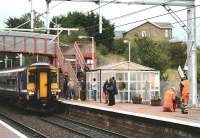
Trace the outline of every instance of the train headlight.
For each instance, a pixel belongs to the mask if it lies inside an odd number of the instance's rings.
[[[56,98],[58,101],[59,96],[57,93]]]
[[[27,94],[26,97],[27,101],[29,101],[29,94]]]
[[[31,90],[28,91],[29,95],[34,95],[35,91]]]

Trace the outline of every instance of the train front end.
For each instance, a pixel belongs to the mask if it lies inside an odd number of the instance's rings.
[[[46,107],[57,101],[59,97],[59,91],[60,93],[59,84],[58,69],[46,63],[36,63],[34,64],[33,64],[27,68],[27,95],[26,97],[27,101],[33,105],[42,105],[42,107]]]

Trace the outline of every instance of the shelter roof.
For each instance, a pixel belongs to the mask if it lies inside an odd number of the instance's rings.
[[[133,62],[123,61],[125,62],[121,62],[105,65],[101,66],[96,69],[108,70],[109,68],[109,70],[112,69],[126,70],[130,69],[131,70],[142,71],[140,70],[148,71],[152,71],[154,70],[155,72],[155,69],[148,67],[138,64],[137,64]]]

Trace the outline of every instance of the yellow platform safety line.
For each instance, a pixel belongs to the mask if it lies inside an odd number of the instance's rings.
[[[47,72],[40,72],[40,97],[47,97]]]

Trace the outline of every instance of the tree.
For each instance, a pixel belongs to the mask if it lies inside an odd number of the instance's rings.
[[[111,45],[113,40],[114,34],[114,25],[111,25],[109,21],[104,18],[103,19],[103,30],[102,34],[99,34],[98,31],[98,25],[99,15],[95,14],[92,12],[86,14],[79,12],[71,12],[66,15],[67,16],[62,15],[58,16],[54,16],[52,20],[55,23],[59,24],[63,27],[68,28],[75,28],[73,27],[80,28],[81,33],[88,35],[88,36],[92,36],[94,37],[97,44],[97,45],[101,44],[106,46],[110,51],[111,49]],[[52,23],[49,25],[52,27],[55,25]],[[76,34],[71,34],[75,36],[79,34],[74,33]],[[51,33],[55,33],[55,31],[51,31]],[[66,33],[61,34],[64,35],[66,35]]]
[[[124,55],[124,54],[126,50],[127,48],[128,50],[128,44],[125,44],[122,39],[117,39],[119,40],[114,40],[112,43],[112,47],[110,48],[110,52],[111,50],[113,54]]]
[[[169,47],[168,45],[168,55],[170,58],[170,67],[173,68],[177,69],[179,65],[184,66],[184,65],[186,61],[187,52],[187,48],[185,43],[172,43],[172,45],[171,43]]]
[[[31,20],[31,14],[29,13],[27,13],[23,15],[19,18],[13,17],[15,18],[10,17],[4,22],[8,28],[14,28],[20,25],[21,25],[26,22]],[[41,20],[39,19],[41,18],[37,17],[34,19],[34,27],[39,28],[44,26],[44,22]],[[31,28],[31,24],[29,21],[27,24],[23,24],[25,25],[18,27],[20,28],[29,29]]]
[[[154,41],[147,38],[136,38],[135,41],[134,49],[136,52],[136,56],[135,58],[137,63],[154,68],[160,70],[161,74],[162,75],[168,67],[169,56],[168,58],[167,53],[159,44],[160,43],[155,43]]]

